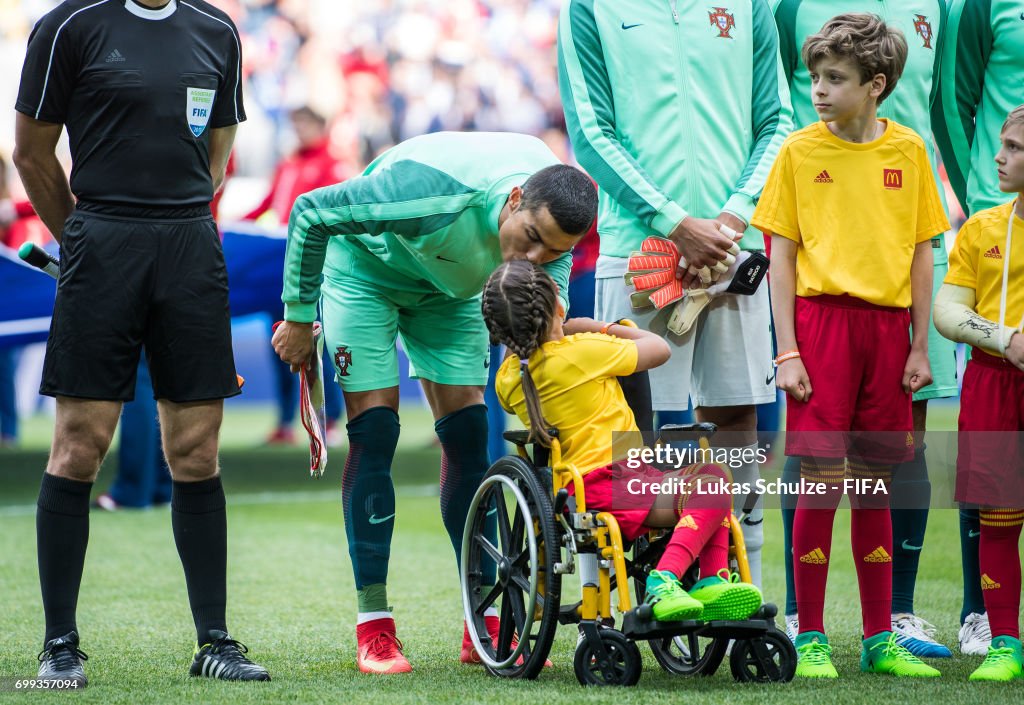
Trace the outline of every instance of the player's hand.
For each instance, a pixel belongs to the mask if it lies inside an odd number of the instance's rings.
[[[807,402],[813,392],[808,374],[801,358],[794,358],[782,362],[777,368],[776,381],[777,387],[788,393],[796,400],[802,402]]]
[[[1024,371],[1024,335],[1015,332],[1011,337],[1009,346],[1005,350],[1004,354],[1007,360],[1017,368]]]
[[[563,324],[563,333],[566,335],[591,332],[599,332],[605,324],[594,319],[585,317],[569,318]]]
[[[313,323],[303,323],[288,321],[282,321],[276,328],[271,341],[274,350],[282,361],[289,364],[292,372],[299,372],[311,355],[314,346]]]
[[[915,393],[933,382],[927,352],[917,349],[912,349],[906,363],[902,381],[902,386],[905,393]]]
[[[683,258],[676,276],[681,279],[684,289],[699,286],[698,282],[709,284],[712,280],[711,268],[716,268],[725,271],[731,262],[727,263],[728,256],[738,254],[738,247],[734,244],[742,235],[718,221],[687,216],[668,236],[678,248]]]

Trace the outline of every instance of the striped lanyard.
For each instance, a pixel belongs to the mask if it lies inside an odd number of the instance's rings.
[[[1009,269],[1013,225],[1016,211],[1016,199],[1011,206],[1008,222],[1005,245],[1003,272],[1001,288],[999,319],[1000,353],[1005,352],[1010,342],[1007,336],[1007,327],[1005,323],[1007,304]],[[1018,333],[1024,327],[1024,317],[1015,329]]]

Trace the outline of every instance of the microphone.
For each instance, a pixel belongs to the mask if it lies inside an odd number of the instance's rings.
[[[34,243],[27,242],[22,244],[18,251],[18,257],[30,265],[36,267],[55,279],[59,278],[59,260]]]

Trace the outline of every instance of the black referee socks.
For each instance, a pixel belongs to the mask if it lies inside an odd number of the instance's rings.
[[[46,626],[44,642],[63,636],[72,631],[77,631],[76,610],[89,534],[89,499],[93,484],[47,474],[43,475],[37,503],[37,547],[39,572]]]
[[[226,558],[227,536],[225,497],[220,475],[200,482],[173,482],[171,503],[173,532],[176,545],[184,570],[189,600],[195,623],[199,645],[205,643],[210,630],[226,631]]]

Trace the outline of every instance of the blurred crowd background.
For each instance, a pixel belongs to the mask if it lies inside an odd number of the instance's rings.
[[[561,157],[567,150],[557,86],[555,48],[558,0],[279,0],[214,0],[212,4],[229,13],[238,27],[243,45],[247,122],[239,132],[235,150],[234,177],[268,181],[277,162],[297,145],[289,119],[290,111],[305,105],[327,118],[330,153],[355,172],[383,150],[410,136],[441,130],[490,130],[523,132],[544,137]],[[13,107],[25,45],[34,22],[58,3],[45,0],[0,0],[0,62],[9,69],[0,74],[0,100]],[[9,157],[13,144],[14,110],[0,111],[0,152]],[[240,214],[243,199],[230,195],[224,205],[237,204],[230,216]]]
[[[226,230],[241,220],[258,220],[261,228],[280,228],[297,193],[351,177],[389,146],[415,135],[442,130],[515,131],[539,136],[564,160],[571,161],[557,85],[556,37],[559,0],[215,0],[211,3],[231,15],[243,42],[246,121],[239,130],[226,184],[218,205],[218,221]],[[0,72],[0,102],[12,108],[0,113],[0,176],[0,241],[13,249],[27,240],[45,245],[50,237],[29,206],[10,159],[14,144],[14,107],[26,43],[35,21],[58,4],[55,0],[0,0],[0,60],[7,70]],[[269,310],[260,322],[239,320],[235,332],[236,364],[247,375],[246,402],[265,402],[294,395],[269,355],[265,325],[280,314]],[[40,344],[22,351],[4,348],[0,339],[0,407],[10,411],[14,395],[23,414],[29,414],[51,403],[35,395],[42,352]],[[575,255],[579,272],[591,271],[596,254],[596,234]],[[0,445],[13,442],[10,420],[0,419]],[[402,386],[414,403],[418,401],[415,384]],[[575,289],[592,297],[592,281]],[[70,169],[66,142],[57,149]],[[279,422],[276,433],[284,433],[289,424]]]

